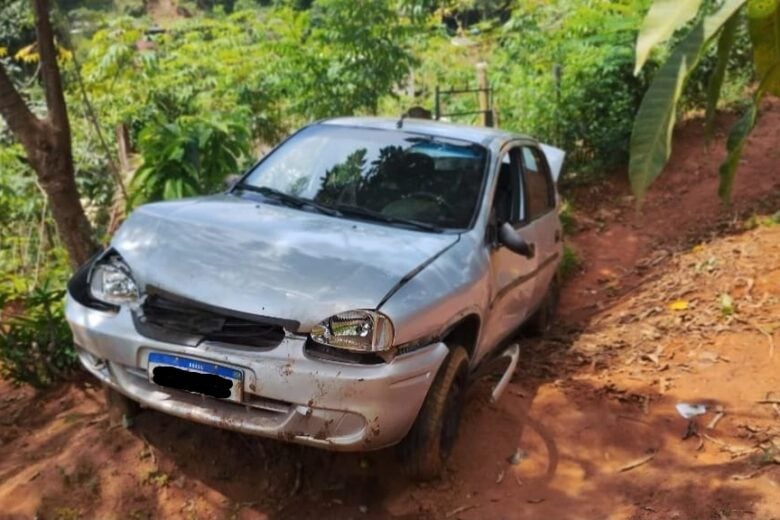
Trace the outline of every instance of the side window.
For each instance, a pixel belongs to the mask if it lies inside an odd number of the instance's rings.
[[[527,202],[528,218],[532,220],[542,215],[555,207],[555,195],[553,183],[546,160],[539,149],[529,147],[522,147],[522,164],[524,184],[527,195]]]
[[[523,220],[524,207],[522,193],[520,149],[514,149],[504,154],[501,161],[493,202],[493,213],[491,217],[498,224],[505,222],[516,223]]]

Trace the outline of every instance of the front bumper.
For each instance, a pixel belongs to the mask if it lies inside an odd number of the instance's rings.
[[[335,450],[348,451],[377,449],[398,443],[411,428],[438,369],[447,354],[447,346],[438,342],[380,365],[356,365],[311,358],[304,353],[305,338],[289,334],[276,348],[265,350],[205,343],[192,347],[158,341],[142,336],[136,331],[130,311],[123,307],[115,314],[86,307],[67,295],[66,317],[71,327],[81,363],[88,371],[107,385],[149,408],[197,422],[237,431]],[[170,353],[237,368],[244,372],[243,403],[236,403],[197,395],[156,385],[147,380],[147,361],[149,352]]]

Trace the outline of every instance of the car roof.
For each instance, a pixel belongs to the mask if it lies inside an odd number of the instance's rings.
[[[481,144],[486,146],[495,141],[503,142],[518,139],[535,140],[529,136],[507,132],[496,128],[471,126],[424,119],[404,118],[402,127],[404,131],[446,138],[459,139]],[[320,121],[318,124],[388,130],[398,130],[399,119],[383,117],[341,117]]]

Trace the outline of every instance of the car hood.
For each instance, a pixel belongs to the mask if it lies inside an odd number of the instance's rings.
[[[151,204],[138,208],[122,226],[111,244],[125,259],[141,287],[151,286],[190,299],[231,310],[300,322],[299,331],[306,332],[315,324],[336,313],[348,310],[377,308],[384,297],[409,273],[458,240],[458,235],[429,233],[340,218],[227,195]]]

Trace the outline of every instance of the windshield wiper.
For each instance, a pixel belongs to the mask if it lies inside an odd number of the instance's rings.
[[[343,204],[338,204],[334,207],[343,214],[349,214],[366,218],[377,221],[396,224],[400,224],[419,228],[425,230],[440,233],[444,231],[441,227],[431,224],[409,219],[387,215],[380,212],[353,205]]]
[[[241,183],[236,186],[239,189],[260,193],[266,197],[271,198],[286,205],[297,208],[310,207],[321,213],[333,216],[341,216],[341,212],[336,209],[322,205],[314,201],[286,193],[276,189],[265,186],[257,186]]]

